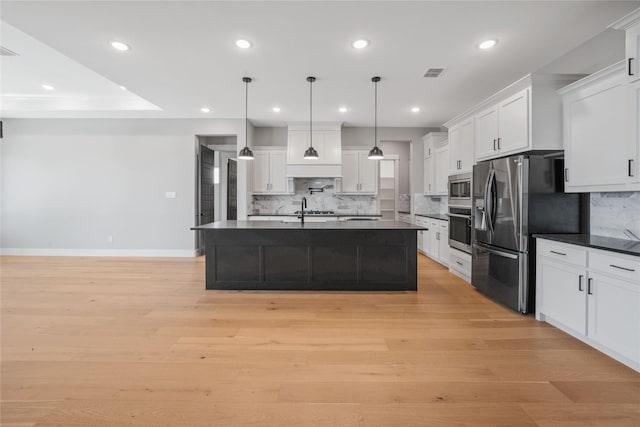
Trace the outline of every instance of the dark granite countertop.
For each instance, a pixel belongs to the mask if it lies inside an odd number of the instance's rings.
[[[428,230],[427,228],[413,224],[397,221],[384,221],[340,221],[318,222],[307,222],[303,224],[299,222],[259,221],[218,221],[191,228],[191,230],[209,230],[232,229],[252,229],[256,230],[263,229],[308,230]]]
[[[587,234],[534,234],[533,237],[543,239],[599,249],[635,256],[640,256],[640,241],[636,241],[621,239],[600,236]]]
[[[311,214],[305,213],[305,217],[381,217],[381,214],[349,214],[345,213],[323,214]],[[258,214],[249,214],[246,216],[267,216],[272,217],[270,216],[295,217],[300,214],[290,213],[286,214],[280,213],[273,214],[263,213]]]
[[[414,215],[419,216],[426,217],[440,220],[449,221],[449,217],[444,214],[434,213],[421,214],[417,213]]]

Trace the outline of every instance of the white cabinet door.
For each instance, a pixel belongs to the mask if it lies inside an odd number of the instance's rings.
[[[498,127],[498,106],[496,105],[478,114],[475,118],[475,146],[476,160],[487,159],[495,156],[497,149]]]
[[[627,101],[627,86],[624,75],[621,73],[570,94],[563,99],[563,118],[566,177],[565,190],[569,192],[598,191],[598,186],[625,185],[628,181],[629,140],[626,115],[621,113],[621,108]]]
[[[507,154],[511,152],[518,152],[527,149],[530,144],[530,120],[529,97],[529,89],[525,89],[501,102],[498,105],[498,135],[497,148],[501,155]]]
[[[630,181],[635,184],[640,183],[640,76],[635,82],[627,84],[628,109],[627,126],[629,134],[630,140],[628,148],[628,173]],[[638,185],[633,189],[637,190],[640,189]],[[640,65],[639,68],[638,74],[640,74]]]
[[[363,151],[358,153],[359,186],[359,192],[364,193],[376,193],[378,188],[378,168],[379,160],[372,160],[368,159],[368,151]]]
[[[434,155],[424,159],[424,194],[431,195],[435,194],[435,159]]]
[[[448,266],[449,264],[449,254],[448,231],[448,221],[440,221],[439,228],[438,227],[439,235],[439,256],[440,262]]]
[[[627,62],[626,65],[627,69],[628,81],[632,82],[640,80],[640,23],[630,28],[626,29],[626,58]]]
[[[634,361],[640,361],[640,284],[607,277],[607,276],[595,273],[590,273],[588,303],[588,328],[587,335],[600,344]]]
[[[452,127],[449,131],[449,145],[450,149],[449,158],[449,174],[457,174],[471,171],[473,164],[473,145],[474,141],[473,126],[473,119],[470,118]]]
[[[288,163],[293,164],[304,164],[309,163],[312,161],[303,159],[305,152],[309,145],[309,132],[305,131],[288,131],[288,140],[287,159]]]
[[[270,192],[283,193],[287,192],[286,156],[285,150],[281,151],[271,151],[269,159],[270,179]]]
[[[587,294],[586,290],[587,286],[586,270],[573,267],[540,257],[536,269],[538,293],[537,302],[540,306],[538,311],[580,334],[585,335],[587,316],[586,309],[587,305],[586,298]]]
[[[424,157],[425,159],[432,156],[433,154],[433,144],[425,141],[424,146]]]
[[[445,144],[445,146],[438,148],[435,153],[435,190],[436,194],[443,195],[448,194],[448,185],[449,151],[449,146]]]
[[[428,252],[429,256],[435,259],[439,259],[439,233],[438,222],[434,220],[429,221],[430,236],[429,247]]]
[[[269,155],[269,151],[262,151],[254,150],[254,159],[252,162],[252,189],[253,193],[266,193],[270,191]]]
[[[359,155],[358,151],[353,151],[345,150],[342,154],[342,187],[341,192],[346,193],[353,193],[358,191],[359,183]]]

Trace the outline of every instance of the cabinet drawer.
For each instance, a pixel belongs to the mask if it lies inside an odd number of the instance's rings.
[[[619,278],[633,281],[640,284],[640,259],[636,259],[624,257],[598,251],[589,250],[589,270],[599,272],[618,277]]]
[[[461,272],[469,276],[471,275],[471,256],[460,252],[452,248],[449,253],[449,264],[450,268]]]
[[[537,244],[537,255],[576,265],[582,267],[586,267],[587,263],[587,250],[572,246],[563,245],[549,242],[544,240],[538,239]]]

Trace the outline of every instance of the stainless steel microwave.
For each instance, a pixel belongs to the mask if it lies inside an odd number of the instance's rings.
[[[448,189],[449,205],[464,205],[462,206],[470,205],[471,199],[471,193],[472,189],[471,185],[472,175],[471,173],[453,175],[449,176]]]

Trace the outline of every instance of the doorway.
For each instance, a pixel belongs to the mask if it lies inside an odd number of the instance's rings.
[[[196,163],[196,190],[195,225],[201,225],[217,221],[237,218],[237,164],[236,160],[237,150],[237,137],[233,135],[224,135],[222,136],[197,136]],[[202,232],[197,232],[195,244],[198,254],[204,254],[204,244]]]

